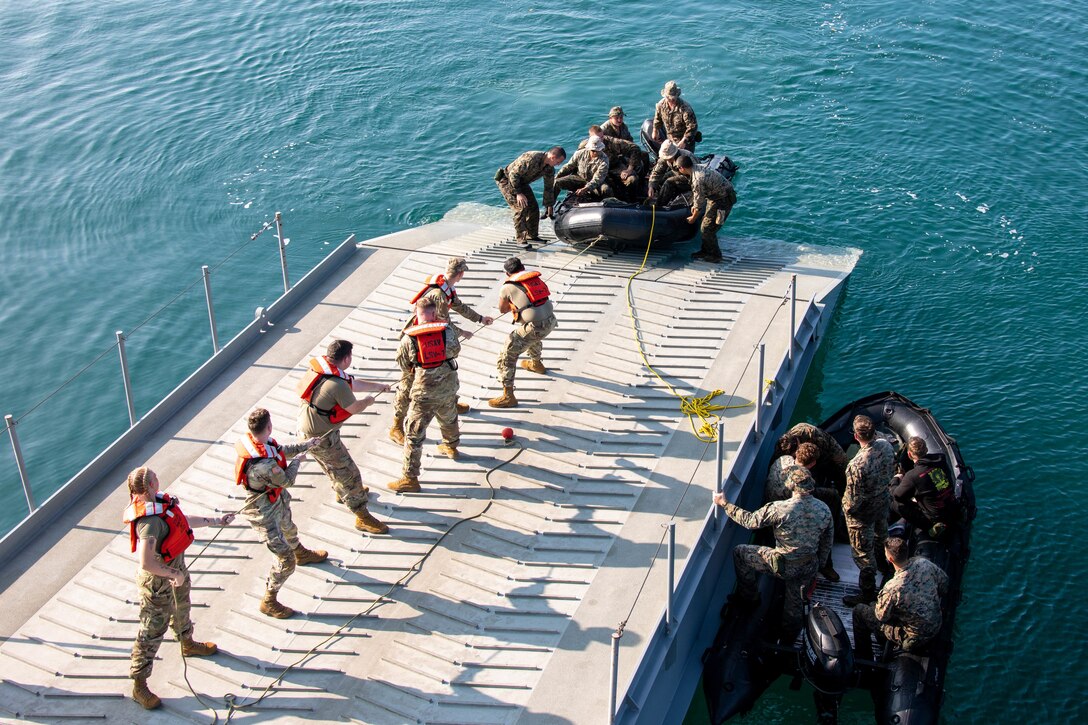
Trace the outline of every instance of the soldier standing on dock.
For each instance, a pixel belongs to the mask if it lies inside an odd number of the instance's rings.
[[[266,592],[258,610],[265,615],[276,618],[292,617],[296,611],[278,602],[278,593],[298,565],[320,563],[327,559],[327,551],[309,550],[299,542],[297,528],[293,522],[290,507],[291,495],[287,488],[294,485],[304,453],[321,441],[316,437],[299,443],[282,445],[272,438],[271,416],[268,410],[257,407],[247,418],[248,433],[236,443],[235,483],[245,487],[247,494],[241,513],[276,558],[266,581]],[[287,457],[295,457],[289,464]]]
[[[338,499],[356,515],[355,528],[373,534],[388,533],[388,526],[371,515],[367,508],[367,488],[363,486],[361,474],[341,438],[340,429],[347,419],[373,405],[373,395],[356,399],[354,392],[388,392],[389,385],[356,379],[344,371],[352,364],[352,343],[345,340],[335,340],[328,346],[326,355],[309,359],[307,371],[300,382],[298,392],[301,400],[297,420],[298,428],[303,435],[309,437],[317,436],[322,439],[310,452],[328,476]]]
[[[434,303],[438,320],[450,322],[450,327],[462,338],[471,339],[472,333],[459,328],[450,321],[450,310],[456,311],[471,322],[490,326],[494,321],[492,317],[481,315],[460,299],[455,288],[468,270],[467,260],[458,256],[448,259],[445,275],[431,275],[425,281],[424,286],[410,302],[414,305],[422,299],[429,299]],[[414,372],[413,368],[403,369],[394,400],[394,417],[389,433],[390,438],[399,445],[404,445],[404,420],[408,410]],[[462,415],[471,409],[465,404],[457,401],[457,412]],[[414,315],[401,331],[419,323]]]
[[[861,603],[871,603],[876,600],[876,574],[878,569],[888,570],[884,554],[890,503],[889,484],[895,472],[895,451],[889,442],[876,436],[873,422],[868,416],[858,415],[853,420],[854,435],[861,448],[847,466],[846,473],[847,482],[843,502],[847,531],[855,562],[859,570],[860,594],[844,596],[843,603],[851,607]]]
[[[410,406],[407,419],[402,478],[388,484],[389,489],[402,493],[420,491],[419,478],[423,445],[427,427],[433,418],[437,418],[441,427],[442,441],[437,450],[452,459],[457,460],[460,437],[456,403],[458,383],[456,358],[461,348],[456,331],[448,321],[439,318],[436,303],[428,297],[423,297],[416,302],[416,324],[406,329],[397,351],[396,360],[401,369],[410,373]]]
[[[549,289],[538,271],[527,271],[519,258],[513,257],[504,261],[504,269],[508,275],[500,290],[499,305],[500,313],[512,312],[517,326],[510,334],[497,362],[499,380],[503,387],[503,394],[490,400],[489,405],[496,408],[516,407],[518,402],[514,395],[514,380],[518,358],[522,352],[528,352],[528,359],[521,362],[522,368],[542,375],[547,372],[542,360],[542,342],[557,326]]]
[[[692,255],[694,259],[717,263],[722,261],[722,254],[718,242],[717,233],[728,217],[736,201],[736,193],[731,182],[715,170],[695,165],[692,157],[682,156],[677,160],[677,167],[680,174],[690,179],[693,196],[691,214],[687,220],[689,224],[694,224],[701,214],[703,219],[700,226],[702,245],[701,249]]]
[[[147,680],[151,673],[155,657],[167,628],[171,625],[181,645],[183,657],[214,655],[218,651],[215,643],[194,641],[190,599],[191,583],[183,553],[194,540],[192,529],[210,526],[225,526],[235,518],[231,513],[217,518],[184,516],[177,498],[159,492],[159,481],[155,473],[145,466],[134,470],[126,477],[131,502],[124,512],[123,521],[129,524],[132,552],[139,552],[139,566],[136,580],[140,599],[140,626],[131,654],[130,675],[133,681],[132,699],[146,709],[155,709],[161,705],[161,699],[149,690]]]
[[[566,160],[566,152],[561,146],[555,146],[547,152],[531,151],[522,154],[507,166],[496,171],[495,180],[505,200],[513,211],[516,236],[519,245],[528,250],[532,250],[531,241],[540,241],[539,234],[540,209],[530,185],[538,179],[544,178],[543,201],[545,219],[551,216],[554,203],[554,169]]]
[[[788,500],[769,502],[754,512],[750,512],[727,501],[722,493],[714,494],[714,502],[723,507],[730,518],[745,528],[752,530],[772,526],[776,546],[739,545],[734,548],[733,555],[738,584],[735,596],[737,603],[752,605],[759,602],[758,575],[764,572],[785,581],[785,601],[782,618],[784,641],[791,641],[800,630],[803,611],[801,589],[812,581],[821,563],[827,560],[832,544],[831,514],[827,506],[812,495],[816,485],[807,470],[799,467],[792,470],[787,479],[787,485],[792,494]]]

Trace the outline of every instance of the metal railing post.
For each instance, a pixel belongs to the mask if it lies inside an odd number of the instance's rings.
[[[794,362],[794,354],[796,343],[796,300],[797,278],[796,274],[792,275],[790,290],[790,328],[788,354],[788,369],[792,370]]]
[[[21,448],[15,428],[16,422],[12,415],[5,415],[5,422],[13,450],[21,482],[29,509],[31,514],[37,509],[30,486],[24,460],[22,455]]]
[[[219,351],[216,320],[214,310],[210,278],[210,271],[208,265],[202,265],[202,270],[203,280],[209,319],[210,329],[213,348],[213,354],[217,354]]]
[[[765,400],[764,391],[765,359],[765,343],[759,343],[759,358],[757,387],[756,406],[755,429],[756,440],[759,440],[762,436],[762,426],[761,422],[763,405]]]
[[[675,584],[675,521],[671,521],[667,524],[668,530],[668,590],[667,594],[665,624],[666,631],[670,630],[673,617],[673,603]]]
[[[130,427],[136,424],[137,421],[125,347],[125,337],[123,331],[116,331],[116,338],[118,346],[121,367],[124,387],[130,423]]]
[[[275,214],[275,223],[279,249],[284,290],[285,293],[289,291],[290,287],[284,240],[282,226],[282,215],[278,210]]]
[[[611,655],[610,678],[610,688],[608,721],[609,725],[612,725],[615,721],[617,702],[619,646],[620,639],[623,633],[623,625],[611,634]]]
[[[717,424],[716,476],[715,483],[715,493],[721,493],[724,489],[723,481],[724,471],[724,430],[725,424],[723,420],[719,420]],[[721,510],[721,506],[713,505],[715,530],[720,522]]]

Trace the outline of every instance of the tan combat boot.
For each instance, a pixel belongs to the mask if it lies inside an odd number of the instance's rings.
[[[161,705],[161,699],[149,690],[146,678],[141,677],[133,679],[133,688],[131,696],[133,700],[147,710],[158,709]]]
[[[403,429],[404,418],[400,417],[394,417],[389,433],[390,440],[399,445],[403,445],[405,440]]]
[[[327,551],[321,550],[310,550],[300,544],[294,551],[295,560],[297,565],[304,565],[323,562],[329,557]]]
[[[496,408],[510,408],[518,406],[518,402],[514,395],[514,391],[513,387],[503,387],[503,395],[489,400],[489,406]]]
[[[216,644],[211,642],[200,642],[194,641],[191,636],[182,639],[182,653],[184,657],[200,657],[213,655],[218,652],[218,648]]]
[[[520,367],[531,372],[541,374],[545,374],[547,370],[541,360],[522,360],[520,363]]]
[[[259,610],[261,613],[273,618],[282,619],[289,618],[295,614],[295,610],[282,604],[278,601],[276,592],[267,591],[260,605]]]
[[[459,457],[459,453],[456,447],[442,442],[438,447],[438,451],[453,460],[457,460]]]
[[[469,405],[465,403],[459,401],[456,403],[456,407],[458,414],[464,414],[468,413],[471,409]]]
[[[356,514],[355,528],[361,531],[374,534],[383,534],[388,533],[389,527],[372,516],[365,508],[361,513]]]
[[[419,492],[421,488],[417,478],[403,477],[395,481],[391,482],[386,486],[391,490],[400,493],[408,493]]]

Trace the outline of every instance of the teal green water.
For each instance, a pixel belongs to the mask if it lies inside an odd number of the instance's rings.
[[[0,6],[0,330],[0,407],[18,417],[165,302],[199,279],[199,266],[224,259],[278,209],[286,215],[289,263],[296,278],[352,231],[364,238],[439,219],[460,203],[499,204],[492,171],[522,150],[575,141],[617,102],[636,120],[649,112],[663,82],[675,77],[699,115],[707,150],[723,149],[740,163],[739,202],[724,232],[739,247],[757,238],[856,247],[864,251],[797,414],[816,419],[863,393],[893,388],[934,409],[978,474],[980,513],[944,707],[947,722],[1077,722],[1088,715],[1077,689],[1087,665],[1080,500],[1084,497],[1079,386],[1086,379],[1083,262],[1088,146],[1088,49],[1084,3],[845,2],[751,4],[674,1],[666,14],[659,3],[289,2],[247,4],[14,0]],[[124,429],[127,422],[115,352],[109,351],[85,375],[18,423],[37,497],[42,499]],[[145,412],[210,352],[200,285],[134,332],[129,344],[138,411]],[[280,282],[274,242],[267,233],[213,272],[221,339],[227,339],[277,295]],[[777,690],[760,703],[758,722],[809,722],[809,697]],[[24,514],[22,497],[6,443],[0,455],[0,523],[6,529]],[[870,722],[868,702],[861,695],[848,703],[843,722]]]

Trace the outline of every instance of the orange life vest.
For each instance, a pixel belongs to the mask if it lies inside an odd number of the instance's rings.
[[[431,289],[440,289],[446,297],[448,301],[452,301],[456,296],[456,291],[446,280],[442,274],[428,276],[425,281],[423,288],[411,299],[411,303],[414,304]]]
[[[339,424],[353,415],[337,403],[333,408],[328,410],[319,408],[311,402],[314,391],[321,382],[328,378],[338,378],[348,381],[349,386],[353,380],[352,376],[345,373],[329,362],[326,355],[309,359],[309,369],[301,380],[297,389],[300,398],[304,401],[320,415],[327,418],[331,424]]]
[[[444,363],[449,365],[453,369],[457,369],[454,360],[446,357],[445,336],[449,322],[433,322],[414,325],[406,329],[405,333],[412,338],[416,352],[416,359],[415,366],[425,369],[432,369],[440,366]]]
[[[523,290],[529,300],[531,307],[540,307],[549,299],[550,292],[539,271],[523,271],[507,277],[506,282],[513,284]],[[528,307],[514,308],[514,320],[519,319],[521,312]]]
[[[167,564],[182,554],[188,546],[192,544],[195,538],[186,517],[180,508],[178,499],[162,492],[156,494],[156,502],[149,502],[135,498],[125,510],[122,520],[130,525],[131,552],[135,552],[137,547],[136,521],[145,516],[159,516],[167,523],[169,530],[167,536],[158,545],[158,551]]]
[[[271,439],[265,444],[258,443],[249,432],[248,433],[235,444],[237,456],[235,469],[236,483],[255,493],[261,493],[249,487],[248,482],[248,469],[253,460],[272,459],[283,470],[287,470],[287,461],[284,453],[275,440]],[[264,490],[269,501],[273,503],[278,500],[283,487],[269,487]]]

